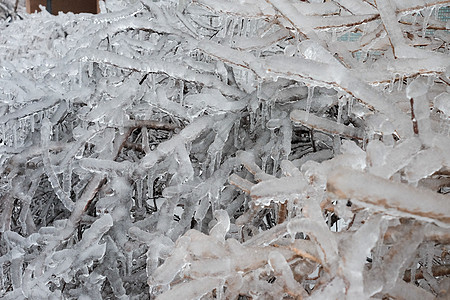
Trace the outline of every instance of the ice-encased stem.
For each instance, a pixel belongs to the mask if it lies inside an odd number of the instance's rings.
[[[203,132],[213,124],[213,118],[206,116],[197,119],[186,127],[179,133],[170,139],[166,141],[159,144],[156,150],[149,153],[142,159],[139,165],[136,169],[137,171],[142,172],[146,169],[151,168],[156,165],[159,160],[166,157],[175,151],[179,144],[183,145],[194,140]]]
[[[307,296],[307,294],[303,287],[295,280],[294,275],[292,271],[290,266],[283,255],[277,251],[273,251],[269,254],[268,261],[270,265],[278,276],[280,276],[280,279],[284,281],[285,286],[290,293],[294,294],[298,297],[303,298]]]
[[[321,118],[302,110],[293,110],[290,115],[291,120],[295,123],[300,123],[305,126],[313,129],[332,134],[340,135],[351,138],[355,138],[361,140],[364,138],[364,132],[360,129],[354,127],[350,127],[324,118]]]
[[[407,216],[433,223],[446,228],[450,228],[450,207],[446,196],[423,189],[419,189],[402,183],[398,183],[369,174],[346,168],[340,168],[331,172],[328,177],[327,184],[327,190],[340,198],[346,199],[350,199],[364,206],[373,206],[378,210],[385,211],[396,216]]]
[[[307,111],[306,119],[307,121],[309,116],[312,103],[312,100],[314,92],[314,86],[308,86],[308,93],[306,105],[306,113]]]
[[[48,143],[50,139],[51,135],[51,130],[52,125],[50,121],[46,118],[42,119],[41,134],[41,143],[44,148],[43,153],[43,158],[44,168],[49,181],[55,193],[66,208],[70,211],[72,211],[74,207],[74,204],[67,193],[64,192],[60,185],[59,180],[56,174],[53,169],[48,148]]]
[[[198,82],[206,86],[219,89],[223,94],[236,97],[241,97],[246,95],[237,88],[227,85],[217,78],[211,75],[198,73],[183,66],[178,63],[171,63],[171,62],[148,58],[144,60],[133,59],[117,54],[108,51],[104,51],[96,49],[81,49],[77,51],[77,56],[80,61],[92,61],[99,62],[125,69],[132,70],[144,73],[163,73],[177,79]]]

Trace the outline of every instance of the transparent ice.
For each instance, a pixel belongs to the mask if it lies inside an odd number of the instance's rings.
[[[448,2],[435,0],[342,0],[338,1],[250,0],[163,0],[100,0],[101,14],[52,14],[45,12],[25,14],[25,1],[0,0],[0,299],[435,299],[447,299],[450,286],[450,197],[450,130]]]

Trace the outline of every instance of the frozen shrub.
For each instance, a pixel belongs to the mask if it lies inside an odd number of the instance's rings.
[[[448,296],[450,267],[449,129],[449,38],[442,1],[370,0],[319,1],[267,0],[107,1],[100,15],[40,13],[0,23],[0,297],[7,299],[337,299],[429,299]]]

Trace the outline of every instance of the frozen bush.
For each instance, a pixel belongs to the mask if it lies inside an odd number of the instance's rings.
[[[450,178],[449,61],[448,9],[438,0],[347,0],[343,1],[243,0],[127,1],[107,0],[100,15],[39,13],[0,21],[0,295],[1,299],[204,299],[430,299],[448,296],[450,267]]]

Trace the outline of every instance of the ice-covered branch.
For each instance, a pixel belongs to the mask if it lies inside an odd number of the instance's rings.
[[[447,204],[448,200],[446,196],[437,194],[430,191],[414,188],[405,184],[394,182],[371,175],[362,173],[354,170],[342,168],[334,171],[330,174],[327,183],[327,190],[342,199],[350,199],[362,205],[369,205],[397,216],[409,216],[417,219],[435,223],[441,226],[450,227],[450,210]]]
[[[60,299],[174,299],[284,299],[351,299],[382,298],[431,299],[447,289],[450,212],[448,208],[450,149],[448,34],[448,0],[358,0],[318,1],[272,0],[152,1],[110,0],[100,3],[101,14],[65,14],[54,16],[45,11],[0,22],[0,294],[0,298]]]

